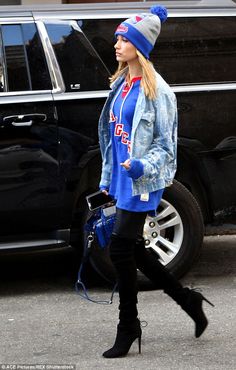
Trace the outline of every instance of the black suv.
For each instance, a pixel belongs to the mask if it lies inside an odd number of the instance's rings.
[[[0,249],[8,249],[73,245],[82,249],[83,225],[87,216],[86,195],[98,189],[101,164],[97,133],[98,118],[109,90],[108,77],[116,68],[113,46],[115,29],[122,20],[141,11],[147,11],[153,3],[124,3],[25,7],[21,6],[1,7],[0,20],[0,239]],[[222,233],[228,228],[235,231],[236,215],[236,66],[236,4],[232,1],[203,1],[162,1],[169,11],[169,19],[164,25],[152,56],[155,67],[170,84],[177,96],[179,115],[178,168],[174,184],[166,189],[156,218],[147,218],[144,232],[147,248],[152,248],[153,258],[157,258],[179,277],[188,270],[200,250],[205,229],[209,234],[214,226],[221,225]],[[106,252],[95,245],[92,256],[98,269],[109,279],[112,273]]]

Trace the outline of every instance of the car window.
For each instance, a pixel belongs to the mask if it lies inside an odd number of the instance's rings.
[[[117,27],[122,21],[122,19],[96,19],[94,20],[90,19],[88,20],[84,20],[78,21],[79,24],[84,33],[98,53],[106,65],[110,72],[110,73],[114,73],[117,68],[117,62],[115,56],[115,51],[114,47],[115,41],[114,33]]]
[[[2,91],[16,91],[39,90],[51,89],[51,83],[42,48],[34,22],[25,24],[5,25],[1,25],[1,50],[2,60],[1,64],[2,74],[3,84]]]
[[[0,34],[0,92],[4,92],[5,85],[4,72],[3,54],[2,42],[1,33]]]
[[[72,92],[98,90],[107,90],[109,87],[108,81],[109,73],[102,61],[99,58],[97,54],[81,30],[76,22],[65,22],[50,23],[45,23],[46,28],[57,58],[63,77],[67,92]]]
[[[230,82],[236,80],[236,17],[186,17],[184,18],[171,18],[163,25],[161,34],[157,41],[156,46],[151,58],[159,71],[171,84],[207,83],[222,82]]]
[[[52,87],[48,69],[47,67],[43,49],[36,26],[33,23],[23,24],[22,27],[23,37],[26,50],[29,67],[32,86],[32,90],[38,90],[51,89]]]
[[[9,91],[31,90],[25,55],[25,51],[21,29],[21,25],[3,25],[2,28],[2,38],[3,42],[4,54],[6,62],[6,81],[7,85],[5,89]],[[21,78],[18,77],[21,76]]]
[[[157,40],[155,47],[150,55],[150,59],[156,68],[170,84],[192,84],[222,82],[230,82],[236,80],[236,17],[183,17],[173,18],[169,17],[167,22],[163,24],[161,33]],[[116,70],[117,63],[115,59],[114,47],[114,31],[122,19],[89,19],[81,21],[81,28],[112,73]]]

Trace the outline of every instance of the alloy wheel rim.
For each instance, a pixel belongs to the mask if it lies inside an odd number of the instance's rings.
[[[147,216],[144,226],[144,231],[143,235],[145,242],[146,248],[150,248],[154,254],[158,257],[160,261],[163,265],[167,265],[176,257],[180,250],[183,240],[184,232],[182,220],[178,212],[175,207],[166,200],[162,199],[159,206],[157,210],[157,216],[153,217]]]

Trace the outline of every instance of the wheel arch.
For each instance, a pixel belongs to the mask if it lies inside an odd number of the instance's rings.
[[[178,139],[177,171],[176,174],[175,179],[186,187],[192,194],[196,199],[200,207],[203,217],[204,223],[209,222],[212,218],[212,207],[210,199],[211,199],[209,186],[210,180],[208,177],[207,170],[198,153],[202,148],[201,144],[195,140],[185,139]]]

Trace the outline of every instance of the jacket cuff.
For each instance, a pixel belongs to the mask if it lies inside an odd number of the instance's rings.
[[[132,159],[131,162],[131,166],[129,170],[127,172],[128,176],[135,180],[142,176],[144,173],[144,168],[143,164],[140,160],[136,159]]]
[[[99,185],[99,189],[102,191],[103,190],[109,191],[109,186],[101,185]]]

